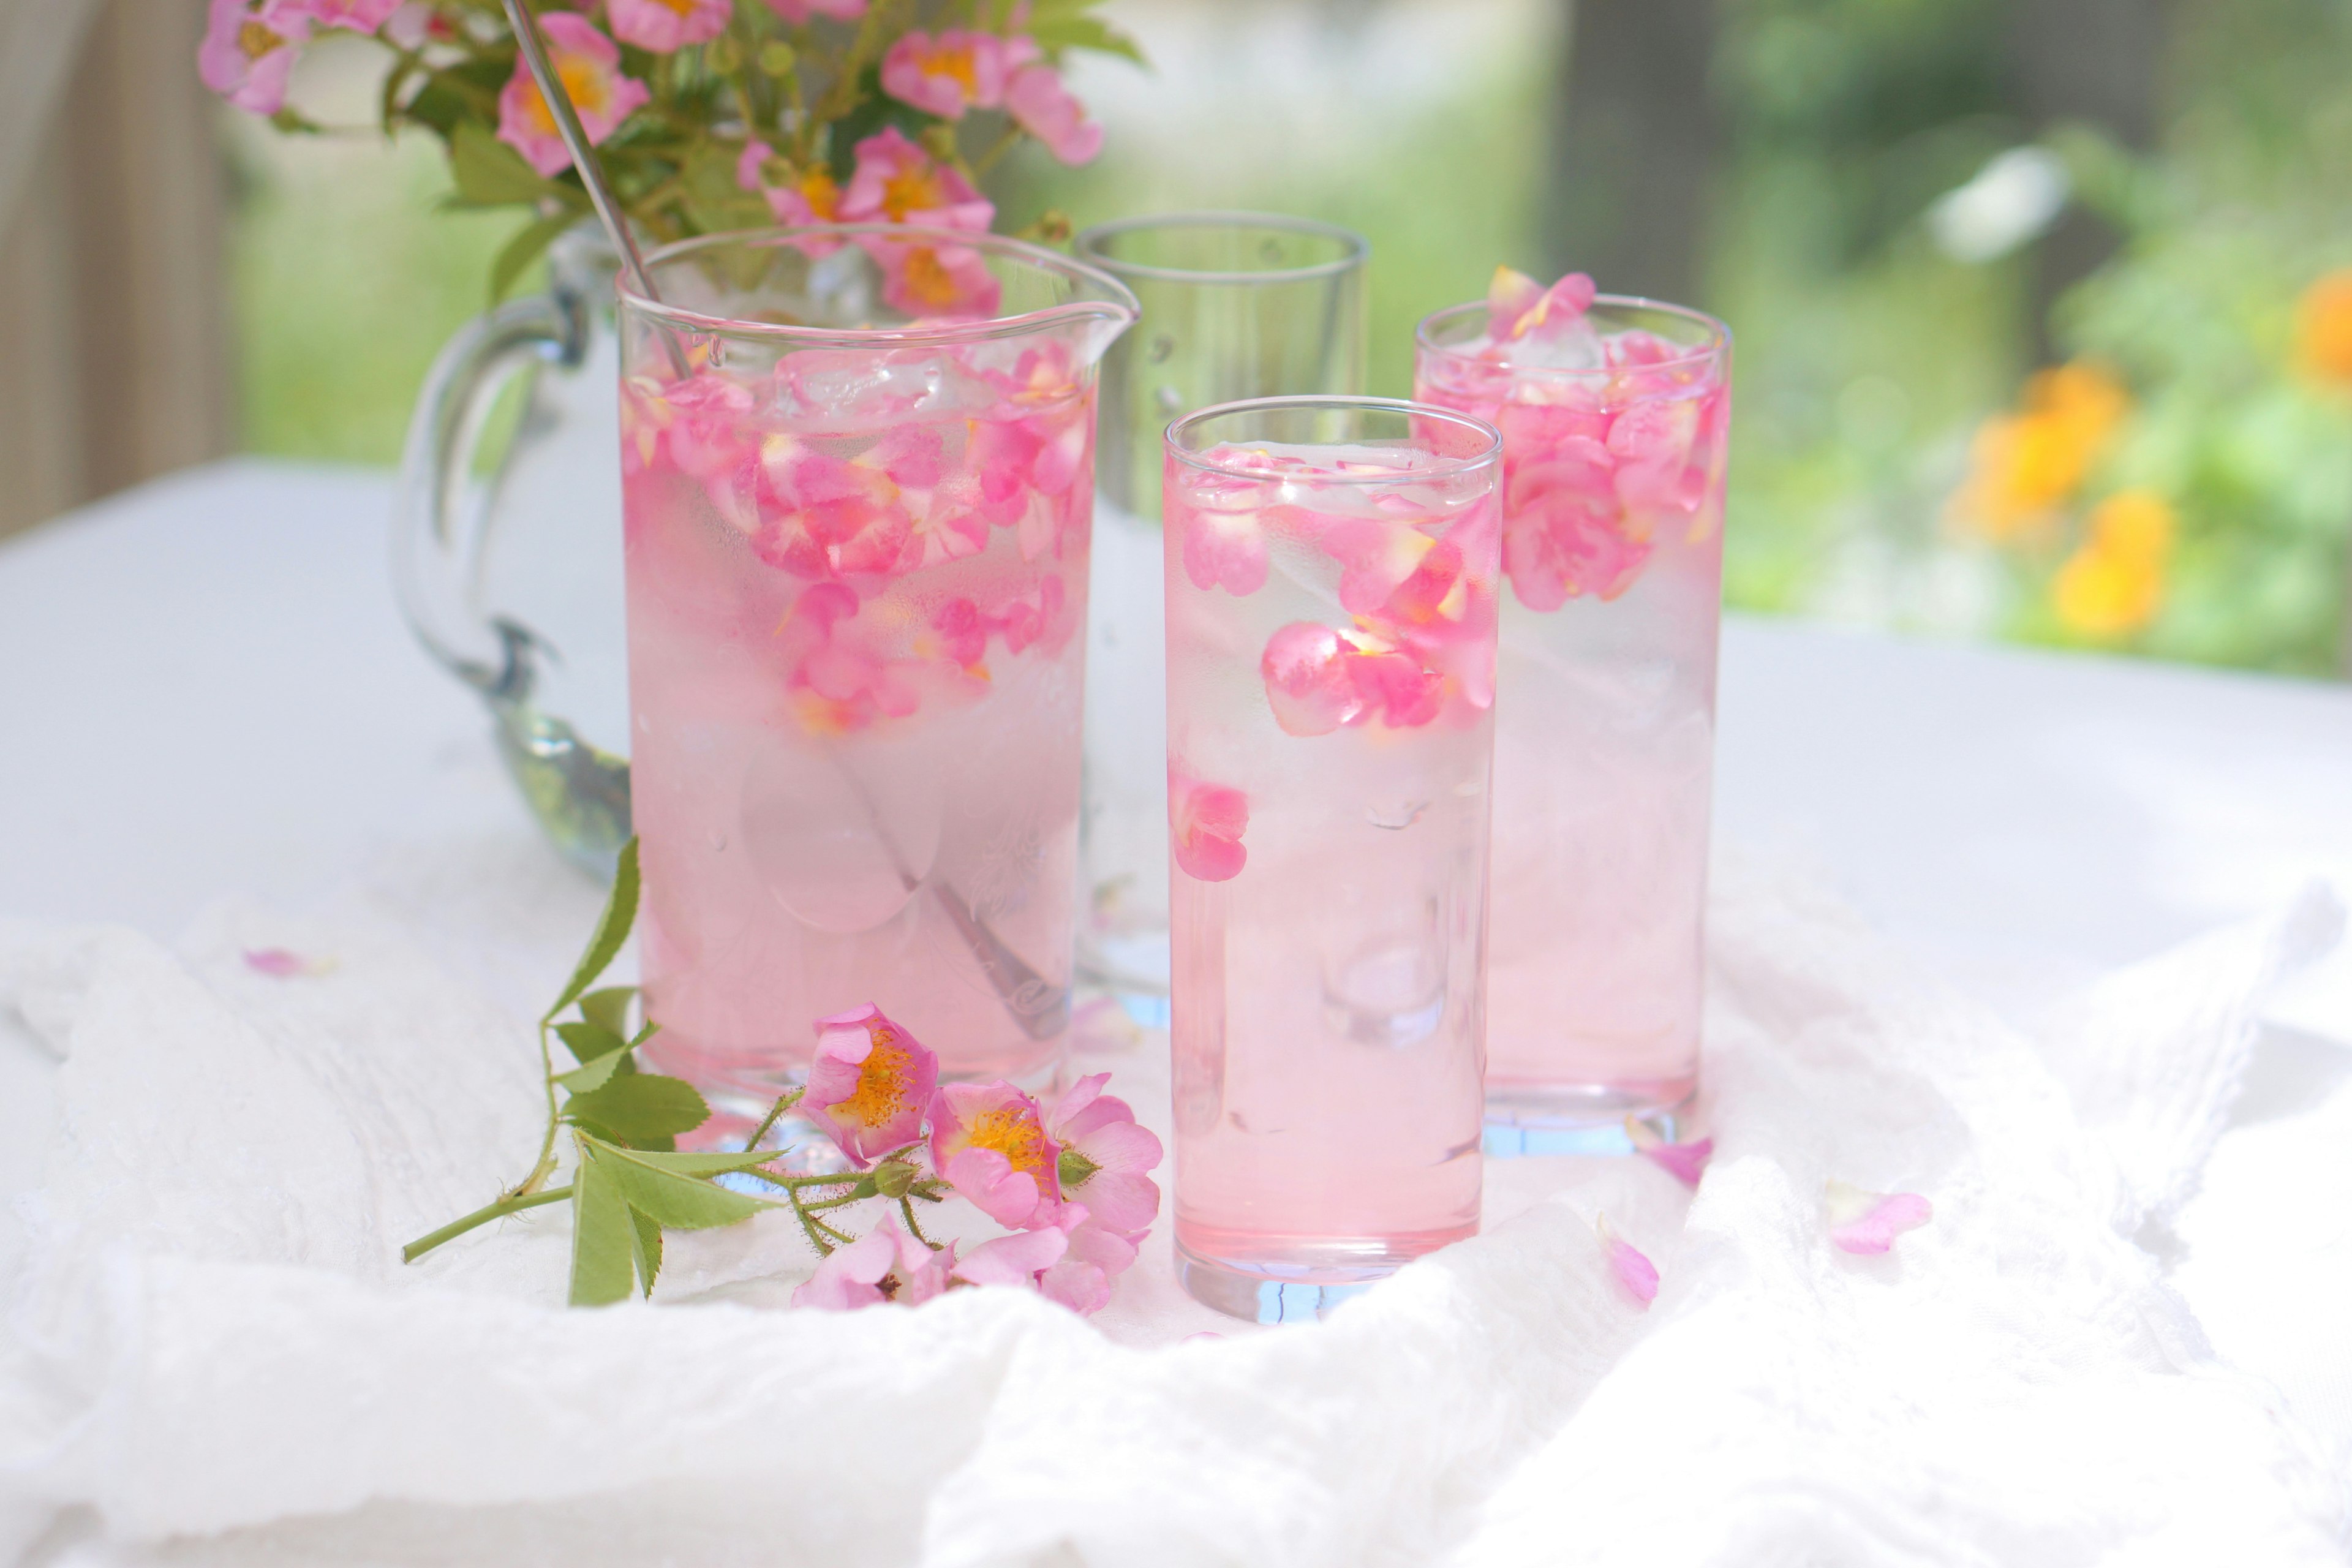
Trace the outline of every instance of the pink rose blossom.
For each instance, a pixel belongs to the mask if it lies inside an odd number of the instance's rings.
[[[1696,1188],[1715,1148],[1711,1137],[1687,1142],[1667,1142],[1645,1123],[1630,1114],[1623,1120],[1626,1131],[1634,1150],[1691,1188]]]
[[[402,0],[290,0],[290,8],[305,15],[318,26],[371,33],[384,26],[402,6]]]
[[[806,26],[815,15],[845,21],[854,21],[862,18],[867,7],[868,0],[766,0],[770,8],[783,19],[796,26]]]
[[[211,0],[206,30],[197,50],[199,74],[205,86],[242,110],[264,116],[275,113],[282,107],[289,76],[309,34],[311,20],[306,8],[291,0]]]
[[[930,1106],[932,1168],[997,1223],[1019,1229],[1050,1223],[1061,1198],[1058,1175],[1060,1147],[1045,1131],[1037,1100],[1001,1079],[986,1086],[950,1084],[937,1089]]]
[[[1240,874],[1247,859],[1242,840],[1248,823],[1247,795],[1235,788],[1188,779],[1171,764],[1170,773],[1171,850],[1179,869],[1201,881],[1224,881]]]
[[[1866,1191],[1833,1178],[1827,1184],[1827,1204],[1832,1245],[1851,1254],[1872,1255],[1889,1252],[1897,1235],[1927,1224],[1932,1216],[1932,1208],[1926,1197],[1911,1193],[1881,1194]]]
[[[669,54],[683,47],[709,41],[725,30],[731,15],[731,0],[606,0],[607,21],[613,35],[622,42],[655,53]]]
[[[1065,1194],[1076,1193],[1100,1226],[1129,1239],[1146,1229],[1157,1216],[1161,1193],[1147,1173],[1160,1165],[1164,1151],[1157,1136],[1136,1122],[1131,1108],[1120,1098],[1101,1093],[1109,1075],[1106,1072],[1082,1078],[1055,1103],[1045,1118],[1047,1134],[1061,1144],[1060,1169]]]
[[[891,1300],[915,1306],[946,1290],[956,1261],[953,1243],[936,1252],[901,1229],[895,1215],[887,1215],[873,1233],[840,1247],[822,1260],[812,1279],[794,1289],[791,1305],[836,1310],[854,1310]]]
[[[982,32],[950,28],[935,36],[915,30],[903,35],[885,55],[878,76],[884,91],[921,110],[949,121],[960,120],[969,109],[1002,107],[1011,70],[1036,56],[1036,44],[1025,37],[1007,38]]]
[[[1645,1311],[1657,1293],[1659,1279],[1658,1270],[1645,1255],[1617,1236],[1603,1215],[1596,1219],[1596,1231],[1605,1249],[1613,1275]]]
[[[975,1286],[1007,1285],[1035,1289],[1038,1273],[1055,1265],[1068,1249],[1068,1239],[1059,1229],[1048,1227],[995,1238],[975,1247],[952,1265],[953,1279]]]
[[[905,223],[926,226],[986,231],[994,218],[994,207],[955,169],[938,161],[893,125],[856,143],[854,173],[841,197],[839,210],[842,221]]]
[[[1017,124],[1039,140],[1056,159],[1066,165],[1081,165],[1097,157],[1104,142],[1102,125],[1086,119],[1084,106],[1066,89],[1058,74],[1049,66],[1031,63],[1014,72],[1004,92],[1004,103]]]
[[[938,1057],[871,1005],[817,1020],[818,1041],[809,1071],[806,1090],[795,1108],[826,1132],[861,1171],[875,1158],[919,1139],[923,1117],[937,1084]]]
[[[828,170],[816,166],[794,177],[788,166],[782,171],[786,183],[773,185],[767,182],[768,164],[776,155],[766,142],[755,140],[748,142],[736,165],[737,183],[741,189],[763,195],[776,222],[793,227],[836,222],[841,193]],[[801,249],[814,259],[828,255],[838,247],[838,240],[812,238],[796,242]]]
[[[983,318],[995,314],[1001,300],[1002,288],[988,266],[984,253],[973,247],[951,244],[939,245],[869,234],[859,240],[884,274],[884,302],[912,318],[936,320]]]
[[[1095,1314],[1109,1302],[1113,1279],[1131,1266],[1138,1253],[1133,1240],[1102,1225],[1083,1204],[1064,1204],[1055,1226],[1067,1237],[1065,1253],[1037,1275],[1036,1283],[1041,1293],[1085,1317]]]
[[[618,46],[584,17],[571,12],[549,12],[540,18],[553,68],[572,100],[591,145],[601,144],[634,111],[650,100],[647,87],[620,71]],[[549,107],[520,58],[500,94],[498,138],[514,147],[541,176],[551,178],[570,166],[572,161]]]

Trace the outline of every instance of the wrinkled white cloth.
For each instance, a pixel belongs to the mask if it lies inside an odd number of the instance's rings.
[[[1707,1086],[1699,1116],[1717,1152],[1696,1195],[1643,1161],[1490,1162],[1487,1233],[1408,1268],[1320,1325],[1168,1343],[1211,1321],[1174,1291],[1162,1234],[1098,1324],[1002,1289],[848,1315],[774,1310],[810,1263],[785,1221],[678,1238],[656,1304],[565,1311],[562,1210],[507,1221],[404,1269],[398,1244],[483,1200],[528,1159],[541,1111],[529,1030],[386,923],[289,925],[252,909],[218,911],[174,952],[127,932],[0,929],[0,1003],[60,1057],[60,1124],[45,1188],[31,1199],[0,1352],[0,1557],[79,1564],[781,1563],[934,1567],[1632,1563],[1755,1565],[2339,1563],[2352,1500],[2270,1389],[2214,1359],[2153,1252],[2224,1117],[2269,984],[2335,941],[2341,915],[2326,894],[2111,977],[2028,1038],[1917,974],[1843,914],[1779,885],[1733,879],[1711,911]],[[1927,1195],[1935,1216],[1881,1258],[1831,1247],[1822,1191],[1829,1179]],[[1645,1312],[1612,1277],[1592,1224],[1600,1213],[1657,1262],[1664,1285]],[[1104,1066],[1164,1132],[1165,1053],[1150,1041]],[[334,958],[331,973],[282,981],[250,973],[237,952],[265,944]]]

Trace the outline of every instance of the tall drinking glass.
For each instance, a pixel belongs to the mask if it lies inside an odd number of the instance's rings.
[[[1499,437],[1485,423],[1402,401],[1304,397],[1227,404],[1176,422],[1167,430],[1165,489],[1176,1250],[1187,1289],[1212,1307],[1263,1321],[1310,1311],[1427,1252],[1475,1232],[1480,1202],[1485,931],[1499,532]]]
[[[739,1110],[763,1103],[806,1067],[816,1017],[874,1002],[934,1047],[950,1075],[1034,1079],[1052,1069],[1066,1031],[1072,959],[1096,367],[1102,351],[1134,318],[1133,298],[1114,279],[1050,252],[992,237],[892,226],[837,226],[696,238],[648,258],[664,304],[623,290],[621,412],[635,810],[645,878],[640,954],[656,1060]]]
[[[1497,865],[1493,891],[1487,1085],[1498,1147],[1571,1147],[1580,1130],[1669,1112],[1695,1091],[1698,1066],[1730,347],[1723,324],[1694,311],[1635,299],[1601,296],[1579,331],[1545,351],[1549,363],[1512,363],[1518,345],[1488,342],[1486,306],[1461,306],[1426,318],[1418,330],[1416,395],[1495,423],[1505,438],[1504,574],[1495,805]]]
[[[1276,215],[1206,212],[1138,217],[1095,226],[1076,237],[1080,258],[1126,282],[1142,305],[1141,323],[1109,350],[1104,370],[1089,638],[1083,856],[1090,908],[1081,933],[1081,963],[1097,977],[1139,998],[1166,992],[1168,972],[1164,670],[1159,491],[1163,431],[1172,418],[1212,404],[1280,394],[1359,394],[1363,390],[1367,338],[1364,238],[1339,226]]]

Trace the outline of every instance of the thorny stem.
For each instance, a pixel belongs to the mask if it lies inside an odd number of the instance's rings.
[[[463,1217],[450,1223],[404,1246],[402,1252],[404,1262],[411,1262],[446,1242],[492,1220],[520,1211],[570,1199],[573,1190],[568,1185],[526,1194],[510,1194]]]
[[[554,1146],[559,1126],[559,1110],[549,1032],[553,1014],[541,1020],[538,1032],[547,1110],[547,1122],[539,1155],[530,1174],[503,1197],[518,1197],[534,1193],[552,1172],[555,1164]]]
[[[932,1242],[921,1230],[916,1219],[909,1200],[902,1196],[898,1201],[898,1205],[910,1235],[924,1246],[935,1251],[940,1248],[940,1244]]]
[[[744,1147],[747,1152],[758,1148],[761,1140],[770,1132],[783,1114],[793,1107],[806,1092],[805,1087],[789,1089],[780,1095],[763,1120],[751,1135]]]

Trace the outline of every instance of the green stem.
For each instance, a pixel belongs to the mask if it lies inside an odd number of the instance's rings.
[[[552,1014],[540,1022],[538,1032],[547,1110],[547,1122],[541,1149],[530,1173],[506,1195],[511,1197],[531,1194],[551,1174],[555,1164],[554,1147],[559,1127],[559,1110],[549,1033]]]
[[[778,1098],[761,1122],[746,1142],[745,1152],[755,1150],[784,1113],[793,1108],[806,1092],[805,1088],[796,1088],[786,1091]]]
[[[568,1185],[526,1194],[511,1194],[407,1244],[402,1250],[404,1262],[410,1262],[450,1240],[492,1220],[518,1212],[562,1201],[572,1197],[572,1188]]]
[[[902,1196],[898,1202],[910,1235],[920,1243],[933,1250],[939,1250],[939,1244],[932,1242],[921,1230],[908,1198]]]

